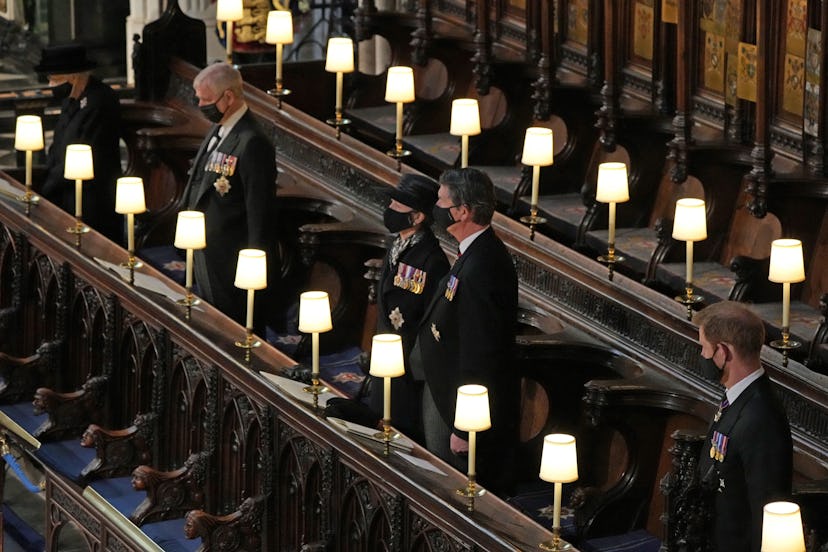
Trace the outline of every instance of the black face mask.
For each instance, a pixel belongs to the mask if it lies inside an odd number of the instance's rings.
[[[715,382],[719,382],[722,376],[722,372],[715,363],[712,358],[702,358],[699,366],[700,368],[701,375],[707,379]]]
[[[213,123],[217,124],[220,122],[224,115],[217,107],[217,102],[201,106],[199,108],[204,116]]]
[[[446,208],[435,205],[433,212],[433,216],[435,224],[439,227],[444,229],[444,230],[456,222],[453,218],[450,211],[451,207]]]
[[[51,87],[51,91],[54,98],[62,101],[70,96],[72,89],[72,84],[69,82],[65,82],[61,84]]]
[[[383,214],[383,222],[387,229],[392,233],[397,233],[401,231],[412,227],[410,216],[414,211],[404,212],[399,212],[387,207]]]

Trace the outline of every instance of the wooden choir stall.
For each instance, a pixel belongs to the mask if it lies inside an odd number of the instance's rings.
[[[148,211],[135,216],[138,269],[123,268],[127,251],[93,231],[78,238],[66,231],[76,220],[43,200],[27,214],[18,173],[0,177],[0,439],[43,473],[46,499],[45,547],[58,551],[69,526],[91,550],[486,550],[536,550],[551,539],[552,486],[537,479],[544,435],[569,433],[577,438],[579,479],[564,486],[563,538],[581,551],[600,551],[637,541],[639,550],[707,550],[706,509],[694,470],[723,388],[704,376],[692,310],[724,298],[752,303],[765,321],[769,337],[761,359],[787,411],[794,440],[794,500],[801,506],[809,552],[827,544],[828,488],[828,177],[826,169],[828,5],[808,0],[421,0],[392,7],[361,0],[352,17],[360,70],[346,77],[344,112],[352,124],[336,130],[325,122],[334,112],[334,75],[323,70],[324,61],[284,63],[284,80],[292,95],[273,98],[273,63],[241,64],[246,102],[276,146],[278,216],[271,229],[280,240],[280,290],[289,327],[301,290],[322,289],[331,297],[333,330],[320,336],[323,355],[369,348],[376,320],[375,285],[388,237],[381,220],[388,192],[407,171],[433,176],[462,162],[461,138],[448,132],[453,98],[477,98],[482,131],[469,139],[468,163],[491,174],[500,204],[492,225],[511,253],[520,280],[518,332],[511,369],[522,379],[517,496],[482,495],[471,512],[457,490],[467,478],[404,436],[387,453],[371,431],[323,417],[295,377],[296,365],[311,353],[308,335],[262,335],[248,362],[237,343],[246,330],[206,303],[181,307],[186,289],[149,260],[158,252],[170,252],[190,161],[210,127],[195,105],[192,82],[205,60],[203,23],[185,16],[173,0],[137,43],[135,97],[120,101],[129,175],[143,177]],[[387,66],[368,72],[379,50],[395,65],[413,65],[417,98],[404,109],[403,163],[385,153],[395,141],[394,106],[383,101]],[[791,324],[781,326],[781,285],[767,281],[772,240],[785,237],[802,241],[807,279],[791,288]],[[687,283],[684,244],[672,237],[676,199],[705,199],[707,239],[695,243],[695,279]],[[520,163],[524,132],[531,125],[554,132],[554,163],[544,167],[533,195],[532,168]],[[621,161],[628,167],[629,201],[619,202],[612,220],[596,189],[600,163]],[[349,393],[344,378],[325,381],[331,395]],[[784,333],[801,347],[774,348]],[[625,259],[603,264],[610,247]],[[520,218],[535,214],[531,229]]]

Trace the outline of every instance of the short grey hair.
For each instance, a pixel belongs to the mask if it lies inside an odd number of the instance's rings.
[[[490,178],[485,172],[472,168],[450,169],[442,173],[439,179],[439,184],[447,188],[453,205],[465,205],[472,211],[472,221],[478,225],[485,226],[490,224],[495,210],[496,204],[494,186]]]
[[[237,97],[242,98],[243,79],[239,71],[231,65],[223,62],[218,62],[206,67],[198,73],[193,82],[194,89],[205,86],[215,93],[219,94],[225,90],[231,90]]]

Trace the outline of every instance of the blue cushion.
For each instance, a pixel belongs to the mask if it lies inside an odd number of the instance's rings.
[[[0,410],[10,418],[21,426],[24,430],[33,435],[35,431],[42,423],[48,419],[47,414],[35,415],[31,401],[9,405],[0,406]]]
[[[184,518],[146,524],[141,527],[142,531],[167,552],[195,552],[201,545],[201,538],[197,538],[190,540],[184,536]]]
[[[620,535],[591,539],[584,542],[580,548],[584,552],[658,552],[661,546],[660,540],[646,531],[641,529]]]
[[[3,504],[2,507],[4,526],[4,532],[10,537],[26,552],[40,552],[45,550],[45,539],[39,534],[12,510],[7,504]]]
[[[359,347],[351,347],[339,352],[327,355],[321,355],[319,359],[320,369],[320,376],[323,380],[332,384],[349,398],[355,397],[361,388],[365,375],[359,365],[359,359],[362,352]],[[311,366],[312,358],[303,359],[303,363]]]
[[[553,525],[554,493],[553,486],[544,484],[541,488],[522,491],[517,495],[509,498],[507,502],[518,508],[522,512],[547,529],[551,530]],[[567,540],[572,540],[577,534],[574,511],[562,505],[569,503],[569,496],[576,485],[570,484],[564,484],[562,488],[561,527],[561,536]]]
[[[86,448],[81,446],[79,437],[78,439],[48,443],[44,443],[36,453],[37,457],[46,465],[61,475],[78,484],[82,483],[81,472],[90,462],[96,458],[96,448]]]
[[[185,285],[186,269],[186,260],[182,251],[171,245],[143,248],[137,252],[137,257],[151,265],[181,285]]]
[[[137,491],[132,487],[131,480],[130,476],[98,480],[89,485],[120,512],[128,518],[140,504],[146,496],[146,492],[142,491]]]

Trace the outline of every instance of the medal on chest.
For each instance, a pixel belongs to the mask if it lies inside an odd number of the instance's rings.
[[[445,296],[449,301],[453,301],[457,291],[459,284],[459,280],[456,275],[451,275],[447,283],[445,292]]]
[[[710,458],[719,462],[723,462],[726,455],[729,437],[715,430],[711,439]]]

